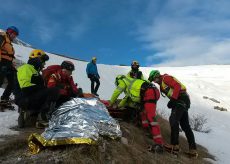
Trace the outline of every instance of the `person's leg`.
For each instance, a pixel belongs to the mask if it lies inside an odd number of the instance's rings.
[[[96,85],[95,90],[94,90],[97,95],[98,88],[99,90],[100,82],[98,78],[95,78]]]
[[[57,101],[56,106],[57,108],[63,104],[64,103],[70,100],[70,97],[66,96],[60,96]]]
[[[47,111],[49,110],[49,106],[51,102],[56,102],[59,96],[58,91],[58,89],[54,87],[55,88],[45,88],[35,93],[29,97],[29,108],[35,110],[41,111],[45,112],[43,111]]]
[[[4,81],[5,75],[5,69],[4,71],[5,67],[4,65],[1,61],[0,63],[0,87],[1,87]]]
[[[11,72],[6,75],[6,76],[8,83],[6,88],[3,93],[1,97],[1,100],[9,100],[9,98],[13,90],[14,82],[14,73],[12,70]]]
[[[174,145],[179,145],[179,123],[184,112],[185,112],[183,108],[182,110],[178,105],[172,109],[171,114],[169,120],[169,121],[171,128],[171,144]]]
[[[196,147],[195,138],[191,128],[189,122],[188,112],[184,112],[184,113],[180,121],[180,125],[182,129],[185,133],[189,146],[189,149],[195,149],[196,151]]]
[[[2,73],[0,71],[0,89],[4,81],[4,77]]]
[[[156,103],[154,102],[156,98],[155,95],[154,89],[152,88],[150,88],[145,91],[143,99],[144,107],[145,112],[147,117],[148,122],[151,128],[151,133],[153,137],[153,140],[156,144],[163,145],[163,138],[162,138],[159,124],[156,113]]]
[[[141,112],[141,116],[142,126],[145,130],[146,129],[149,127],[149,123],[147,117],[146,111],[142,111],[144,112]]]
[[[95,93],[94,88],[94,82],[95,84],[94,78],[90,78],[91,84],[91,93],[94,94]]]

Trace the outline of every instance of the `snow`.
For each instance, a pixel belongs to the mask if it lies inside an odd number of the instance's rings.
[[[154,68],[155,69],[159,69],[161,73],[167,73],[174,76],[186,86],[191,99],[191,107],[189,110],[190,117],[197,115],[203,115],[208,120],[204,127],[211,129],[210,133],[194,132],[197,143],[207,148],[211,154],[215,156],[217,160],[216,163],[226,164],[230,164],[230,142],[228,142],[230,135],[230,102],[229,100],[230,94],[229,90],[230,86],[230,65],[207,65],[203,66],[173,67],[166,67]],[[98,70],[101,77],[101,85],[98,92],[101,99],[110,99],[111,96],[115,87],[114,83],[116,75],[121,74],[127,74],[131,67],[122,66],[98,64]],[[78,83],[79,87],[82,87],[84,92],[90,92],[90,81],[87,77],[85,70],[87,62],[79,61],[71,59],[67,59],[63,57],[48,53],[51,59],[47,62],[47,66],[53,64],[60,64],[64,60],[71,60],[75,65],[76,69],[73,74],[74,81]],[[17,111],[8,111],[4,112],[0,112],[0,135],[9,135],[16,134],[18,133],[9,128],[17,125],[17,119],[18,115]],[[16,55],[20,60],[27,61],[31,48],[18,45],[14,45],[16,51]],[[170,115],[170,111],[167,107],[168,98],[161,97],[158,103],[158,109],[159,113],[163,113],[166,118]],[[141,67],[140,69],[147,79],[149,73],[153,68]],[[225,107],[229,111],[223,111],[215,110],[214,106]],[[203,99],[204,96],[217,100],[221,103],[214,102],[209,99]],[[4,91],[0,88],[0,95]],[[100,64],[100,59],[97,60]]]

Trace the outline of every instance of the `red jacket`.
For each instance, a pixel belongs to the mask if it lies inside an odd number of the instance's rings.
[[[72,96],[72,94],[77,94],[78,90],[77,87],[74,82],[72,76],[69,76],[66,74],[61,70],[60,70],[55,73],[51,75],[48,81],[47,86],[49,88],[53,87],[57,87],[60,88],[60,91],[59,91],[61,95],[66,96]]]
[[[160,78],[162,79],[162,80],[160,84],[160,88],[162,92],[166,94],[167,97],[171,98],[178,99],[178,98],[180,94],[180,93],[185,92],[186,92],[186,89],[184,85],[175,78],[172,76],[165,74],[163,76],[162,74]]]

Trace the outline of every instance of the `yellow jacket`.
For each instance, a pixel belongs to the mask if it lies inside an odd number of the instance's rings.
[[[22,66],[18,68],[17,75],[18,81],[21,89],[24,88],[32,86],[36,85],[31,82],[31,80],[33,75],[37,75],[38,77],[39,73],[36,69],[35,69],[33,65],[27,64],[26,64],[22,65]]]
[[[138,79],[134,79],[129,77],[125,77],[123,78],[118,80],[118,84],[117,88],[114,91],[110,100],[110,104],[113,105],[116,101],[120,94],[124,92],[125,96],[119,104],[118,107],[124,107],[126,104],[128,99],[135,103],[139,103],[141,102],[141,98],[140,94],[141,88],[142,85],[145,81]]]

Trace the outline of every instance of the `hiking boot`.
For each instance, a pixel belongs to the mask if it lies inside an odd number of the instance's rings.
[[[92,93],[96,96],[98,97],[100,96],[96,93]]]
[[[198,157],[198,153],[197,153],[196,149],[191,149],[186,153],[189,157],[193,157],[197,158]]]
[[[3,105],[11,105],[10,101],[8,100],[4,100],[4,99],[0,101],[0,104]]]
[[[154,152],[155,153],[162,154],[163,152],[163,146],[159,144],[157,144],[149,146],[148,150]]]
[[[11,110],[15,110],[15,108],[9,100],[4,100],[4,99],[0,101],[0,106],[2,111],[4,111],[6,109]]]
[[[166,151],[172,154],[178,154],[180,150],[179,145],[163,144],[165,145],[163,145],[165,150]]]

